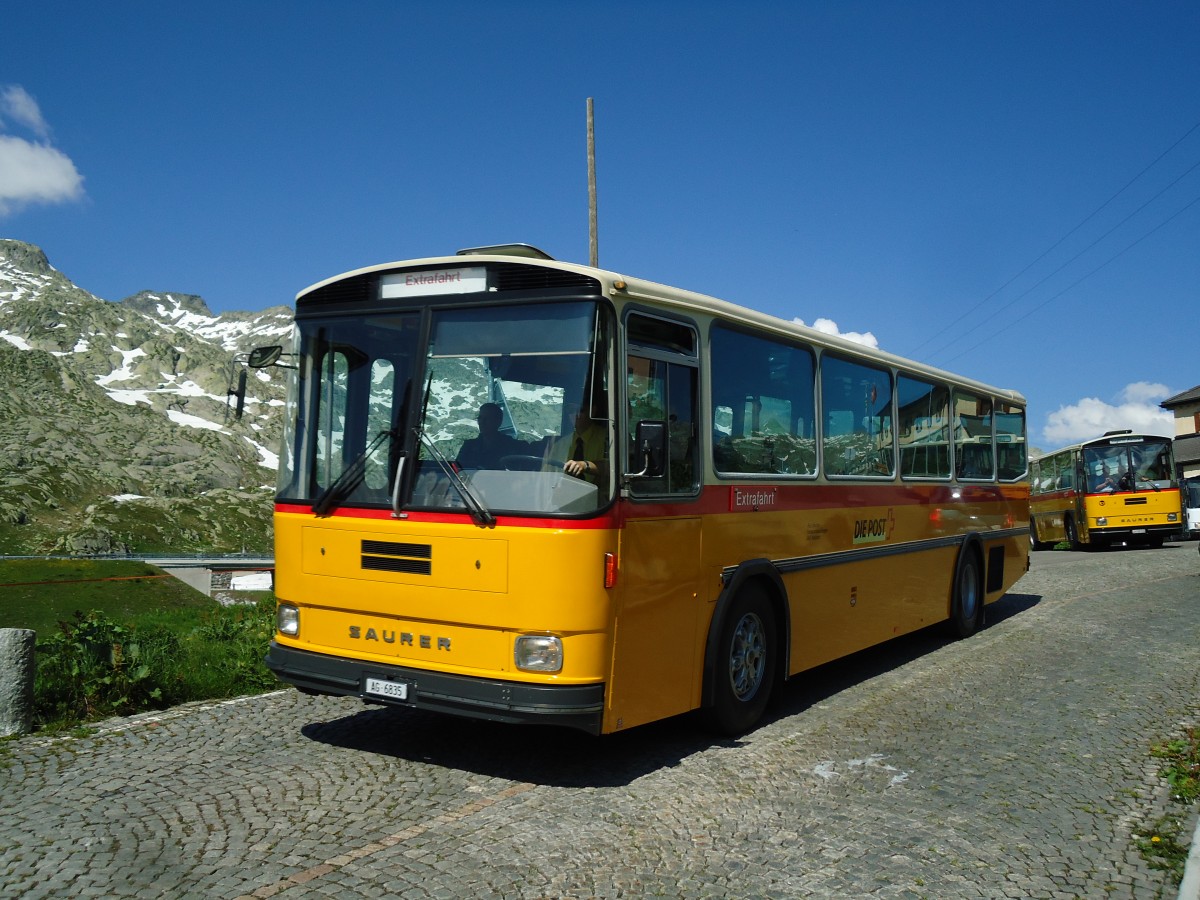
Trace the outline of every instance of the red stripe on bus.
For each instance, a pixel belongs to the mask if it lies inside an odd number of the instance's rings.
[[[496,526],[508,527],[553,528],[566,530],[609,529],[628,519],[727,514],[750,515],[765,512],[793,512],[818,509],[839,510],[858,507],[943,506],[995,502],[1025,502],[1029,495],[1025,484],[900,484],[791,484],[787,485],[743,483],[707,485],[698,497],[655,500],[624,500],[593,518],[575,519],[528,516],[497,516]],[[343,508],[332,513],[331,518],[400,521],[414,523],[469,524],[475,522],[468,513],[412,511],[398,520],[389,509]],[[274,508],[277,513],[312,515],[312,506],[304,504],[277,503]],[[740,491],[747,500],[740,502],[734,491]]]

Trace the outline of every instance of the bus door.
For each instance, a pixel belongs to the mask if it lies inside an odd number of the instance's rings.
[[[638,315],[629,315],[625,422],[628,448],[622,511],[613,666],[605,728],[620,729],[687,711],[698,704],[703,637],[698,634],[707,601],[700,590],[701,522],[695,503],[701,493],[697,417],[697,369],[695,333],[692,327]],[[644,453],[634,445],[639,421],[665,424],[665,447],[659,476],[638,477],[646,469]]]
[[[1088,539],[1088,520],[1086,502],[1089,486],[1092,480],[1087,470],[1083,454],[1077,454],[1075,462],[1075,479],[1073,495],[1074,503],[1074,518],[1076,533],[1080,542],[1086,543]]]

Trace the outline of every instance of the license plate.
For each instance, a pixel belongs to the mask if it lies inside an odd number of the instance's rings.
[[[1146,529],[1142,528],[1140,529],[1133,529],[1132,532],[1134,534],[1144,534],[1146,533]]]
[[[367,677],[364,692],[397,700],[407,700],[408,688],[407,683]]]

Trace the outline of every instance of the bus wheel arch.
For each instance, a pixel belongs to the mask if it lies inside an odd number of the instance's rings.
[[[789,641],[784,639],[790,632],[785,588],[776,569],[767,560],[756,560],[744,564],[737,569],[718,599],[710,625],[706,644],[701,706],[707,724],[720,733],[734,735],[746,732],[762,717],[776,682],[786,677]]]
[[[982,542],[977,535],[968,535],[959,551],[951,589],[949,623],[952,633],[960,638],[970,637],[984,625],[985,591],[985,576],[982,547]]]

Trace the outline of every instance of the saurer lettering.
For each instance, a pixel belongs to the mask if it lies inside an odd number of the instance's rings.
[[[355,640],[376,641],[388,644],[398,644],[402,646],[410,646],[418,645],[424,649],[432,649],[436,646],[436,650],[449,652],[451,648],[451,639],[447,637],[424,635],[415,635],[409,632],[400,632],[390,629],[376,629],[372,627],[365,628],[352,624],[349,628],[349,637]]]

